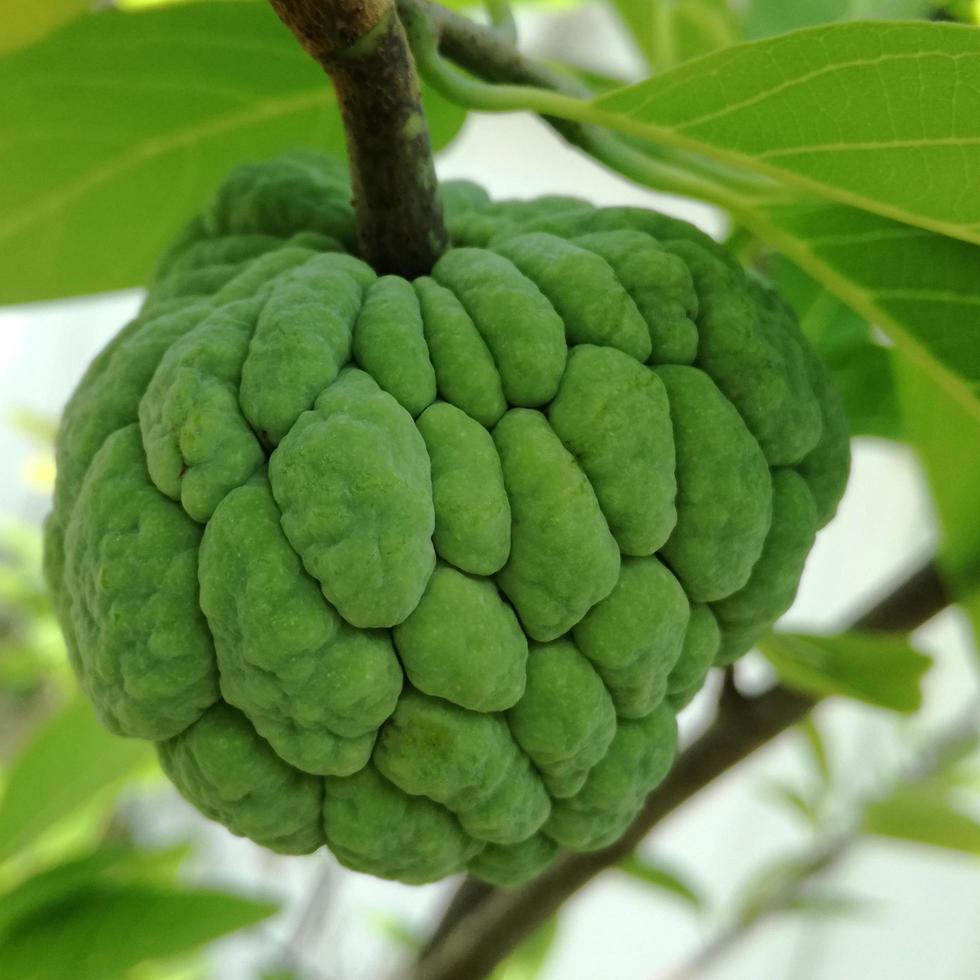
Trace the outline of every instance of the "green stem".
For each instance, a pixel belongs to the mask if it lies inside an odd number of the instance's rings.
[[[588,102],[552,90],[521,85],[487,84],[465,74],[441,56],[439,52],[439,40],[434,23],[419,8],[408,12],[403,6],[401,14],[419,70],[425,79],[445,97],[456,104],[480,111],[501,112],[522,110],[578,122],[589,122]]]
[[[468,37],[476,37],[482,43],[475,67],[490,73],[496,83],[490,84],[460,70],[442,55],[440,48],[448,31],[460,31],[460,25],[446,17],[446,12],[417,0],[401,0],[399,8],[421,76],[449,100],[474,110],[492,112],[527,111],[537,113],[556,126],[564,136],[600,162],[629,179],[656,190],[707,201],[723,208],[742,209],[766,197],[783,194],[769,179],[734,173],[722,165],[675,150],[640,150],[607,129],[609,117],[590,102],[591,92],[563,82],[544,70],[526,62],[515,52],[506,50],[498,38],[481,35],[479,27],[468,25]],[[499,79],[503,71],[532,84],[509,84]]]
[[[690,165],[683,167],[648,155],[635,149],[613,135],[601,130],[592,130],[589,134],[583,148],[606,166],[634,182],[657,190],[702,200],[731,210],[744,202],[734,190],[696,173]]]
[[[517,29],[513,14],[508,0],[483,0],[485,5],[490,21],[500,38],[511,45],[516,45],[517,39]]]

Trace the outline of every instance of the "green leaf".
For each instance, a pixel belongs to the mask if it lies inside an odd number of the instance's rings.
[[[932,661],[912,647],[907,638],[899,635],[851,632],[835,636],[811,636],[795,634],[773,634],[760,642],[759,647],[786,685],[805,693],[818,696],[842,695],[877,706],[905,713],[915,712],[921,705],[920,681]]]
[[[425,945],[425,938],[418,933],[412,923],[397,915],[386,913],[377,913],[371,918],[378,933],[404,949],[419,953]]]
[[[872,804],[865,813],[864,831],[878,836],[923,844],[974,855],[980,855],[980,822],[956,808],[938,794],[920,793],[904,788],[894,795]]]
[[[590,121],[768,175],[791,187],[970,241],[980,242],[980,196],[970,192],[980,173],[980,45],[973,29],[962,25],[927,23],[857,23],[820,27],[725,49],[639,84],[596,98]]]
[[[667,4],[666,0],[610,0],[611,4],[628,30],[640,51],[644,56],[651,67],[659,66],[661,57],[657,49],[660,37],[660,27],[664,18]]]
[[[0,897],[0,935],[13,929],[23,920],[43,908],[60,902],[97,881],[171,880],[190,849],[186,846],[146,852],[119,845],[107,845],[85,855],[68,860],[38,873],[20,883]]]
[[[900,397],[904,407],[909,437],[925,470],[941,527],[940,564],[954,594],[970,616],[975,635],[980,639],[980,523],[977,519],[977,504],[980,499],[980,466],[974,464],[980,458],[980,417],[968,410],[930,376],[911,363],[900,363],[898,376]],[[978,342],[975,336],[970,342],[963,341],[963,358],[969,357],[970,349],[977,350]]]
[[[747,37],[754,39],[774,35],[809,26],[842,20],[899,18],[899,19],[923,17],[934,4],[929,0],[806,0],[749,0],[743,18],[744,30]]]
[[[0,861],[31,842],[60,819],[71,815],[96,796],[117,787],[126,779],[151,764],[154,757],[150,743],[113,736],[103,729],[86,701],[79,696],[39,729],[13,762],[0,805]]]
[[[797,203],[750,211],[740,215],[756,232],[870,322],[881,328],[902,355],[913,363],[969,417],[980,420],[980,309],[980,247],[915,228],[855,209],[819,203]]]
[[[113,980],[140,963],[182,953],[225,934],[258,923],[276,912],[276,905],[214,891],[183,889],[140,883],[118,885],[98,882],[73,894],[54,909],[24,920],[5,938],[0,950],[0,975],[7,980],[76,980],[80,977]]]
[[[0,24],[4,25],[0,36],[0,55],[34,43],[68,22],[85,13],[91,6],[90,0],[41,0],[41,2],[25,3],[21,0],[0,0]]]
[[[541,974],[558,935],[558,916],[553,916],[540,927],[491,973],[491,980],[536,980]]]
[[[795,0],[749,0],[743,15],[743,24],[746,37],[750,39],[759,39],[810,26],[846,19],[850,12],[851,0],[809,0],[805,4]]]
[[[767,797],[791,811],[797,816],[801,816],[809,825],[816,825],[819,820],[819,812],[818,803],[811,799],[795,787],[779,781],[771,781],[764,784],[764,790]]]
[[[796,265],[780,256],[773,259],[776,281],[782,293],[796,309],[804,330],[830,369],[843,399],[853,435],[864,435],[890,439],[902,439],[903,423],[895,381],[894,352],[876,341],[870,324]]]
[[[23,881],[0,896],[0,936],[6,933],[20,921],[44,907],[64,899],[88,885],[102,872],[121,859],[125,853],[123,849],[105,848],[82,857],[73,859],[45,870]]]
[[[264,3],[204,3],[130,12],[107,11],[85,17],[34,46],[0,59],[0,129],[4,134],[0,159],[0,303],[22,302],[135,286],[145,281],[165,243],[205,201],[230,168],[244,160],[263,159],[297,146],[343,153],[343,131],[329,80]],[[428,96],[427,108],[434,144],[443,145],[457,132],[465,113],[436,97]]]
[[[695,909],[700,910],[705,907],[705,899],[700,890],[674,869],[659,863],[653,863],[646,859],[633,855],[619,862],[615,867],[620,871],[637,880],[684,901]]]
[[[786,911],[821,917],[852,917],[858,914],[864,914],[873,908],[875,903],[861,896],[840,892],[821,889],[807,892],[791,899],[786,906]]]
[[[830,852],[822,852],[778,855],[755,870],[741,891],[736,903],[736,919],[744,927],[752,924],[761,918],[774,912],[786,910],[804,894],[803,890],[810,878],[822,872],[833,858]]]
[[[737,21],[726,0],[610,0],[651,67],[657,71],[664,71],[690,59],[735,43],[739,40]]]
[[[830,759],[822,733],[813,716],[809,714],[798,727],[804,736],[809,755],[819,776],[820,781],[823,786],[830,786],[833,781],[833,774]]]
[[[801,327],[824,357],[851,351],[857,339],[864,340],[870,329],[868,323],[797,265],[780,254],[766,256],[766,263],[770,268],[770,273],[781,293],[793,306],[798,315]]]
[[[883,399],[895,398],[901,437],[913,444],[925,469],[942,526],[941,563],[957,597],[971,617],[976,634],[980,637],[980,523],[976,519],[976,503],[980,496],[980,469],[966,462],[980,458],[980,280],[980,248],[853,209],[832,205],[796,204],[769,208],[744,215],[754,230],[866,318],[876,323],[895,345],[889,356],[891,390],[858,360],[856,368],[840,361],[847,344],[831,331],[815,336],[812,317],[805,317],[806,328],[836,370],[851,412],[859,411],[856,428],[873,431],[873,397],[862,402],[848,381],[848,372],[867,374],[868,388]],[[881,425],[877,434],[888,435],[888,429]]]

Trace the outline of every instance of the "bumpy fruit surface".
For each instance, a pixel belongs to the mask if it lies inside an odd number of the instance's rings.
[[[446,185],[444,194],[454,246],[424,279],[379,277],[353,253],[353,223],[344,176],[324,159],[296,154],[236,171],[165,256],[142,311],[93,362],[65,412],[59,437],[56,505],[46,528],[46,565],[75,670],[104,723],[116,733],[157,741],[163,767],[190,802],[234,831],[277,851],[301,854],[325,845],[349,867],[415,883],[467,869],[491,882],[514,883],[538,873],[560,849],[591,850],[617,839],[672,763],[676,741],[675,713],[699,690],[710,667],[741,656],[790,604],[815,533],[833,514],[847,477],[846,422],[826,374],[784,303],[715,243],[684,223],[639,209],[598,209],[567,197],[494,204],[473,184]]]

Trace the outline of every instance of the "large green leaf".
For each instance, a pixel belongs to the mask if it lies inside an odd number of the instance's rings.
[[[116,884],[99,882],[74,893],[52,909],[19,922],[0,945],[0,975],[7,980],[77,980],[81,978],[113,980],[140,963],[179,954],[235,930],[255,924],[277,911],[273,904],[214,891],[183,889],[147,883]]]
[[[593,119],[624,132],[742,166],[777,179],[789,186],[973,242],[980,242],[980,197],[974,192],[980,173],[980,36],[970,27],[952,24],[867,22],[819,27],[729,48],[696,60],[665,74],[595,99]]]
[[[906,431],[926,472],[941,529],[940,562],[956,597],[971,617],[975,636],[980,639],[980,521],[978,515],[980,486],[980,417],[969,411],[930,376],[913,364],[903,361],[898,363],[898,388],[904,411]],[[964,344],[963,357],[969,357],[971,350]],[[974,352],[980,340],[974,337],[972,343]]]
[[[0,803],[0,860],[10,856],[60,819],[74,813],[97,795],[107,791],[152,762],[153,752],[149,743],[113,736],[101,727],[88,703],[78,697],[36,732],[14,761]]]
[[[863,830],[875,835],[933,846],[980,856],[980,822],[952,805],[948,800],[937,794],[906,789],[873,804],[866,811]]]
[[[816,636],[775,633],[759,643],[759,648],[787,686],[817,696],[841,695],[900,712],[915,712],[921,705],[921,678],[931,664],[930,659],[913,648],[906,638],[898,635],[851,632],[835,636]]]
[[[58,864],[26,879],[13,888],[0,894],[0,938],[10,932],[18,923],[46,906],[50,906],[83,889],[123,857],[124,849],[106,848]]]
[[[842,396],[853,435],[865,435],[891,439],[902,439],[903,427],[895,380],[895,351],[877,342],[870,324],[795,264],[779,255],[773,258],[775,277],[782,293],[796,309],[803,329],[832,372],[838,390]]]
[[[903,354],[972,419],[980,419],[980,247],[854,209],[831,204],[798,203],[745,211],[741,217],[758,233],[866,319],[880,327]]]
[[[0,37],[0,54],[32,44],[63,25],[86,12],[92,5],[91,0],[41,0],[41,2],[25,3],[21,0],[0,0],[0,24],[4,25]]]
[[[127,287],[144,282],[163,246],[208,196],[230,167],[244,160],[265,158],[296,146],[343,152],[343,133],[333,93],[323,72],[303,51],[265,3],[206,3],[126,13],[107,11],[82,18],[36,45],[0,59],[0,133],[0,173],[0,303],[22,302]],[[464,112],[435,97],[428,97],[427,106],[434,143],[444,145],[460,127]]]
[[[91,852],[50,867],[18,883],[14,888],[0,895],[0,936],[17,928],[18,924],[48,907],[54,906],[99,881],[119,883],[135,881],[172,881],[182,860],[187,856],[189,847],[185,846],[159,851],[141,851],[125,845],[105,845]]]

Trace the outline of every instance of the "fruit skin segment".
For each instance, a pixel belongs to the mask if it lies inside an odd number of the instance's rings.
[[[465,870],[492,883],[513,885],[536,875],[563,849],[592,850],[618,839],[670,766],[676,750],[676,713],[698,692],[710,668],[743,654],[790,605],[816,532],[832,517],[848,477],[848,437],[840,399],[786,304],[718,245],[684,222],[634,208],[598,209],[572,198],[493,203],[473,185],[444,185],[453,248],[415,282],[376,274],[353,253],[354,222],[343,172],[327,158],[298,153],[236,170],[162,258],[142,311],[91,364],[67,407],[58,437],[55,504],[45,528],[45,567],[75,671],[104,724],[118,734],[154,740],[167,775],[201,812],[274,851],[304,854],[326,845],[347,867],[416,884]]]

